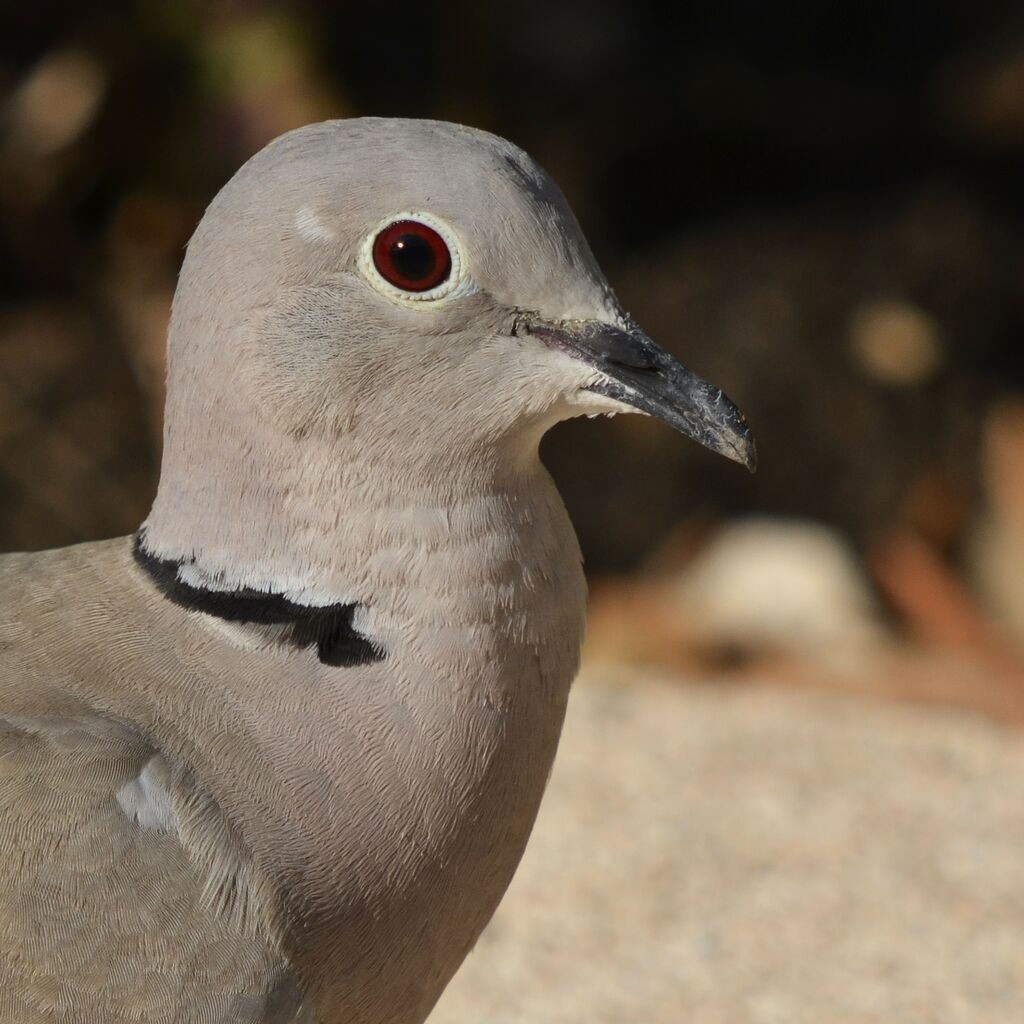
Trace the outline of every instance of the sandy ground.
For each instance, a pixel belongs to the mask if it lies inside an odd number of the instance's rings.
[[[1024,735],[960,713],[918,709],[796,691],[670,685],[653,680],[619,685],[613,674],[589,672],[577,685],[559,758],[534,836],[504,904],[430,1020],[432,1024],[803,1024],[907,1024],[1020,1024],[1024,1019]]]

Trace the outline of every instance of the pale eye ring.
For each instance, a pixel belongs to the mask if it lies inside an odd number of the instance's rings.
[[[370,233],[364,241],[358,260],[360,268],[371,284],[390,298],[400,301],[418,303],[440,299],[450,294],[462,281],[463,261],[455,233],[438,219],[423,213],[404,212],[389,217]]]

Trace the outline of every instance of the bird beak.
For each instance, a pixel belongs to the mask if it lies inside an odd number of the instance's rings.
[[[531,320],[519,323],[521,330],[599,370],[605,376],[586,389],[634,407],[659,419],[714,451],[755,471],[757,459],[754,439],[742,413],[720,389],[703,380],[672,357],[637,328],[624,329],[601,321],[578,321],[558,322]]]

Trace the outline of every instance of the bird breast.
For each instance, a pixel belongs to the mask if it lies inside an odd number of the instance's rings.
[[[489,919],[513,875],[532,827],[556,749],[583,633],[584,587],[577,543],[556,494],[554,504],[492,508],[450,509],[441,544],[423,533],[436,516],[408,516],[405,533],[391,523],[364,566],[375,593],[353,623],[385,651],[381,661],[349,668],[323,666],[308,651],[279,663],[279,677],[261,682],[249,674],[221,705],[240,708],[252,758],[236,790],[224,796],[230,816],[276,881],[289,931],[283,943],[301,976],[324,988],[325,1006],[340,1007],[347,1022],[422,1020]],[[398,982],[383,988],[371,981],[384,970]],[[358,1001],[370,994],[388,1004],[369,1008]],[[208,776],[224,778],[223,765]]]

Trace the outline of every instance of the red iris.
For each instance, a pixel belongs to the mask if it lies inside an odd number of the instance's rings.
[[[437,231],[423,223],[412,220],[400,220],[391,224],[380,232],[374,241],[372,254],[375,267],[384,279],[398,288],[412,292],[425,292],[443,283],[450,275],[452,263],[450,251],[444,239]]]

